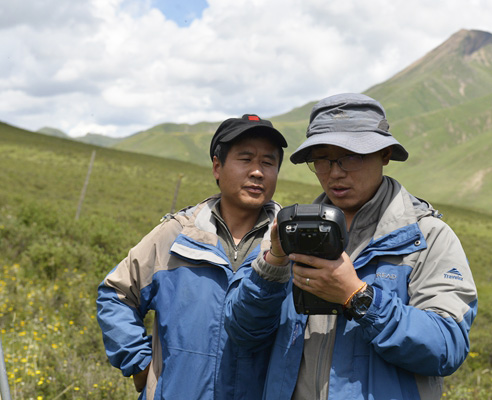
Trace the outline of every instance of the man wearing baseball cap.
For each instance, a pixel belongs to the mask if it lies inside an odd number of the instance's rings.
[[[128,256],[109,273],[99,287],[97,300],[98,316],[108,357],[113,366],[121,369],[124,376],[133,376],[136,389],[143,399],[259,399],[261,395],[268,365],[267,353],[260,353],[258,358],[255,353],[244,351],[227,337],[223,324],[226,300],[237,290],[237,285],[251,268],[251,263],[260,252],[261,244],[269,244],[271,226],[280,206],[272,200],[283,155],[283,148],[287,147],[286,138],[268,122],[251,113],[238,118],[229,118],[219,126],[211,141],[210,152],[212,171],[221,192],[194,206],[164,217],[162,222],[129,252]],[[147,335],[143,318],[150,309],[155,311],[153,336]],[[249,385],[253,379],[259,385]]]
[[[243,280],[227,307],[226,326],[231,338],[250,351],[274,343],[263,399],[440,399],[444,376],[452,374],[464,362],[469,350],[469,331],[477,311],[477,292],[466,256],[456,235],[441,219],[441,215],[428,203],[413,196],[396,180],[383,175],[383,167],[392,160],[404,162],[409,154],[390,132],[384,109],[379,102],[365,95],[348,93],[325,98],[313,107],[306,139],[290,157],[294,164],[307,163],[320,182],[323,192],[314,202],[337,206],[344,212],[348,233],[348,246],[337,261],[299,254],[284,255],[275,226],[272,230],[270,251],[254,260],[252,274]],[[294,313],[290,283],[327,301],[340,304],[344,312],[337,315],[302,315]],[[293,280],[289,281],[290,270],[288,260],[293,261]],[[270,272],[275,266],[279,271],[275,276]]]

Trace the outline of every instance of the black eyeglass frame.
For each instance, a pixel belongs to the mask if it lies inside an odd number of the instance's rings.
[[[330,159],[326,157],[322,157],[314,159],[306,160],[306,163],[311,171],[315,173],[325,173],[330,172],[334,162],[336,162],[340,168],[344,171],[348,172],[355,171],[362,169],[363,165],[363,160],[367,154],[350,154],[344,156],[337,159]],[[314,162],[317,161],[329,161],[329,168],[326,169],[326,171],[318,172],[315,167]],[[347,168],[343,166],[343,162],[344,158],[345,160],[352,159],[356,159],[358,164],[356,168],[351,168],[347,169]]]

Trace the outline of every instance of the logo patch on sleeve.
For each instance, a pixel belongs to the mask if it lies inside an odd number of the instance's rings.
[[[451,269],[445,273],[444,274],[444,278],[449,279],[453,279],[463,281],[463,278],[461,273],[458,269],[454,268]]]

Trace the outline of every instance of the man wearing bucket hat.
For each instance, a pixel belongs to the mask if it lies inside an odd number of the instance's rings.
[[[294,164],[305,162],[317,176],[324,191],[314,202],[336,205],[344,212],[348,229],[348,245],[340,258],[334,261],[300,254],[284,255],[274,225],[270,251],[256,259],[249,277],[243,280],[228,304],[226,327],[232,340],[249,350],[258,350],[273,342],[273,346],[263,399],[440,399],[442,391],[443,376],[452,374],[464,362],[469,350],[469,331],[477,310],[477,292],[466,256],[457,237],[430,204],[413,196],[395,180],[383,175],[383,168],[390,160],[405,161],[409,154],[390,132],[384,109],[376,100],[362,94],[341,94],[324,99],[313,107],[305,141],[290,157]],[[343,305],[343,315],[296,315],[290,293],[291,283],[328,301]],[[293,262],[293,280],[289,281],[288,258]]]
[[[220,124],[209,146],[213,173],[221,193],[174,214],[165,216],[162,222],[129,252],[128,256],[109,273],[98,288],[98,316],[108,357],[111,363],[122,370],[123,376],[133,376],[136,388],[144,399],[260,399],[268,363],[268,355],[243,351],[228,338],[223,325],[225,302],[237,288],[237,284],[251,268],[251,263],[260,251],[261,243],[269,243],[271,225],[280,206],[272,200],[286,142],[282,134],[268,122],[251,113],[239,118],[231,118]],[[148,335],[144,323],[144,317],[150,309],[155,311],[153,335]],[[259,387],[248,384],[251,378],[262,380]]]

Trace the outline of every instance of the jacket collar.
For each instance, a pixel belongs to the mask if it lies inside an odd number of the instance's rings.
[[[213,214],[213,210],[221,198],[220,193],[206,199],[195,206],[183,209],[171,217],[179,221],[183,227],[177,241],[172,246],[171,250],[183,256],[190,256],[189,247],[196,247],[197,250],[192,258],[197,260],[201,259],[205,259],[216,264],[226,264],[226,260],[222,258],[221,253],[217,248],[219,239],[217,235],[217,223],[216,218]],[[270,201],[263,206],[264,213],[268,218],[268,228],[265,233],[264,238],[269,240],[271,227],[276,214],[281,208],[279,204],[274,201]],[[207,253],[210,251],[217,254],[212,260]]]
[[[216,234],[217,230],[216,225],[216,217],[213,211],[217,206],[221,198],[221,194],[216,194],[204,200],[196,206],[181,210],[175,217],[177,216],[181,217],[180,220],[184,227],[193,227],[205,232]],[[269,220],[269,227],[266,233],[269,238],[271,225],[276,215],[281,208],[281,206],[276,202],[271,200],[263,206],[263,213]]]
[[[408,235],[412,229],[411,237],[421,236],[417,223],[423,217],[434,213],[435,211],[429,204],[412,196],[402,185],[392,178],[383,175],[382,183],[373,198],[364,205],[354,216],[349,234],[349,242],[346,250],[353,262],[370,244],[377,243],[381,246],[381,240],[390,240],[384,248],[393,247],[401,247],[398,242],[402,245],[408,241]],[[323,193],[314,201],[331,204],[327,196]]]

